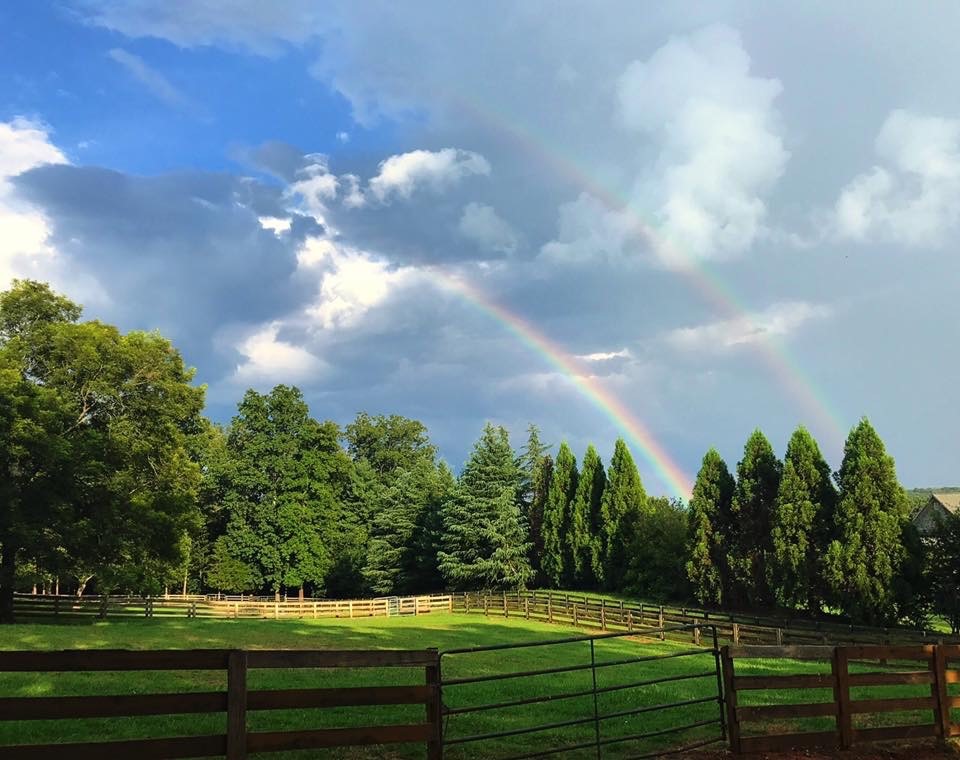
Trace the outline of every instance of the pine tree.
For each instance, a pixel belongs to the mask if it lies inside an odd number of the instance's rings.
[[[502,427],[494,428],[488,422],[467,463],[452,494],[442,508],[443,532],[438,558],[440,570],[450,586],[461,589],[502,588],[525,585],[532,575],[528,560],[529,544],[517,497],[519,480],[516,462],[506,430]]]
[[[572,561],[575,586],[579,588],[594,588],[597,583],[594,567],[599,558],[598,542],[602,496],[606,485],[606,475],[600,456],[591,443],[586,451],[571,511],[570,527],[567,533],[568,553]]]
[[[560,446],[554,466],[543,517],[543,531],[544,552],[540,562],[548,584],[557,589],[570,582],[571,572],[571,560],[568,554],[567,536],[570,523],[570,511],[576,490],[578,474],[575,457],[565,441]]]
[[[735,484],[726,464],[717,451],[712,448],[705,455],[694,486],[689,508],[689,527],[690,541],[688,549],[689,560],[686,565],[687,575],[693,587],[694,596],[700,603],[718,605],[726,601],[727,574],[725,545]]]
[[[787,447],[782,476],[772,519],[772,550],[771,578],[779,603],[789,607],[804,607],[812,613],[820,612],[824,591],[820,564],[829,544],[831,528],[836,501],[836,492],[832,483],[830,470],[815,440],[805,428],[799,427],[792,435]]]
[[[539,428],[531,423],[528,427],[528,439],[518,460],[518,467],[520,474],[519,494],[521,513],[528,526],[531,547],[531,563],[536,573],[540,571],[539,563],[543,548],[542,529],[543,508],[546,502],[552,468],[552,461],[549,454],[550,446],[542,443],[539,434]]]
[[[767,562],[772,553],[771,536],[771,520],[781,478],[782,467],[768,440],[761,431],[755,430],[746,442],[743,459],[737,464],[737,482],[732,505],[732,522],[728,548],[728,563],[731,574],[731,603],[735,606],[761,607],[769,605],[773,601],[767,574]]]
[[[871,623],[890,622],[895,614],[895,602],[892,583],[903,559],[900,522],[907,510],[907,498],[898,482],[893,459],[887,454],[883,442],[865,417],[853,429],[846,440],[843,460],[837,476],[839,499],[834,517],[835,540],[831,542],[824,563],[833,603],[852,618]]]
[[[626,569],[628,552],[636,522],[647,509],[647,498],[635,463],[624,441],[617,438],[604,492],[601,500],[602,566],[602,584],[609,589],[620,589]]]

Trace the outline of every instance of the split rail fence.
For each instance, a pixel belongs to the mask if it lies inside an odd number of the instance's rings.
[[[99,760],[105,757],[180,758],[223,756],[235,760],[254,753],[366,745],[418,743],[426,747],[428,760],[442,757],[440,711],[439,656],[437,650],[371,650],[303,651],[281,650],[181,650],[147,651],[112,650],[41,652],[0,652],[0,672],[179,671],[226,671],[226,690],[203,692],[74,696],[0,697],[0,721],[65,720],[184,714],[225,713],[225,730],[216,734],[109,741],[0,746],[0,756],[7,760]],[[425,721],[414,723],[280,731],[248,731],[247,712],[309,708],[366,707],[384,705],[424,705]],[[371,686],[270,690],[250,690],[246,682],[250,669],[301,669],[305,668],[408,668],[420,673],[418,684],[402,686]]]
[[[761,646],[725,647],[721,649],[728,732],[731,750],[738,755],[813,746],[847,749],[866,742],[933,737],[943,740],[960,735],[960,721],[955,720],[953,710],[960,707],[960,697],[951,693],[950,685],[960,683],[960,670],[948,667],[952,660],[960,660],[960,645],[929,645],[921,646],[852,646],[840,647],[806,646],[779,647]],[[771,666],[782,672],[783,661],[804,662],[803,672],[757,674],[758,670],[769,670]],[[736,662],[766,660],[755,668],[745,664],[746,673],[739,672]],[[785,733],[771,733],[770,726],[786,724],[794,729]]]
[[[897,627],[882,628],[848,625],[834,622],[784,619],[633,602],[613,601],[586,595],[538,591],[514,591],[516,592],[454,594],[453,610],[457,612],[525,618],[545,622],[566,624],[605,631],[639,631],[645,628],[654,629],[676,626],[691,626],[692,633],[656,634],[661,638],[682,638],[689,641],[698,635],[698,625],[715,627],[720,640],[739,645],[768,645],[915,644],[960,643],[960,638],[935,631],[926,631]]]

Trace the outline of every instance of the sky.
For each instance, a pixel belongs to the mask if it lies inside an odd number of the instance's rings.
[[[486,420],[507,426],[519,446],[531,421],[552,445],[566,439],[579,457],[590,442],[607,458],[618,435],[626,438],[650,493],[684,494],[711,445],[734,467],[753,428],[763,429],[780,455],[798,424],[809,428],[836,469],[849,428],[866,415],[882,435],[907,487],[960,483],[960,297],[960,117],[958,4],[937,2],[550,2],[410,3],[225,0],[41,0],[0,4],[0,288],[18,276],[45,280],[85,306],[85,314],[131,329],[159,330],[174,341],[207,389],[207,413],[227,423],[245,389],[293,383],[302,389],[316,417],[346,423],[360,410],[420,418],[450,464],[460,467]]]

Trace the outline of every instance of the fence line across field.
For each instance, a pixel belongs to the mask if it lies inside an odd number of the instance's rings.
[[[824,621],[797,620],[611,600],[587,595],[537,591],[476,592],[345,600],[255,597],[212,595],[140,597],[130,596],[91,596],[87,597],[19,594],[15,597],[15,612],[21,620],[50,617],[66,619],[79,616],[116,617],[148,617],[183,616],[193,618],[268,619],[345,618],[419,615],[441,612],[511,616],[609,631],[635,631],[701,623],[717,627],[720,640],[738,645],[881,644],[904,643],[960,643],[960,638],[939,632],[896,627],[875,628]]]

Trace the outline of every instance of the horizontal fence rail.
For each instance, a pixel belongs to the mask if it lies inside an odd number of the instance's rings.
[[[953,719],[952,709],[960,707],[960,697],[949,694],[948,685],[960,682],[960,670],[949,669],[950,660],[960,660],[960,645],[887,646],[863,645],[859,646],[725,646],[722,650],[722,667],[730,745],[734,754],[747,754],[813,746],[846,749],[866,742],[934,737],[943,740],[960,734],[960,726]],[[781,669],[784,661],[808,665],[816,663],[829,668],[829,672],[740,674],[734,663],[754,660],[775,661]],[[787,722],[794,730],[773,734],[764,728],[770,721]],[[814,695],[797,703],[793,691],[810,689]],[[763,694],[763,705],[756,702],[755,694]],[[755,703],[740,705],[741,697]],[[910,687],[908,696],[902,687]]]
[[[606,599],[589,595],[538,591],[515,591],[495,593],[474,592],[453,594],[453,607],[455,612],[513,617],[599,629],[603,631],[640,631],[644,629],[659,630],[669,626],[703,624],[716,628],[720,640],[737,645],[771,645],[914,644],[960,643],[960,638],[939,632],[895,627],[882,628],[849,625],[833,622],[775,618]],[[659,638],[678,638],[677,634],[665,634]]]
[[[39,758],[90,760],[110,757],[167,758],[225,756],[230,760],[238,760],[252,753],[367,745],[419,743],[426,747],[428,760],[440,758],[439,657],[437,650],[178,650],[156,651],[102,650],[37,652],[0,651],[0,672],[170,671],[226,671],[226,691],[96,696],[0,697],[0,721],[60,720],[211,713],[225,713],[225,732],[209,735],[135,739],[129,740],[0,746],[0,756],[7,760],[35,760]],[[277,731],[248,731],[247,712],[258,711],[383,705],[424,705],[426,718],[423,722]],[[281,669],[324,668],[407,668],[420,672],[420,683],[415,685],[290,689],[248,689],[247,676],[251,669]]]

